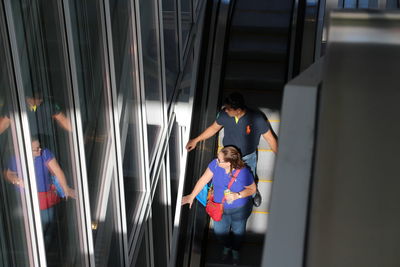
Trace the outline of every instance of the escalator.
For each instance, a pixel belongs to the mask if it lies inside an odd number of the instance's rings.
[[[321,56],[323,50],[320,44],[326,41],[323,36],[325,9],[334,4],[321,1],[301,3],[296,1],[277,1],[237,0],[234,2],[222,1],[218,7],[221,13],[229,17],[222,19],[214,14],[212,17],[218,30],[213,31],[207,28],[209,36],[206,47],[210,56],[204,57],[204,69],[209,68],[201,85],[203,90],[197,90],[196,101],[200,112],[195,114],[192,120],[199,122],[197,127],[191,128],[192,136],[196,136],[214,121],[222,99],[232,92],[239,92],[244,95],[247,106],[258,109],[267,115],[273,129],[278,136],[284,85],[297,74],[301,73],[308,79],[312,78],[312,88],[318,88],[320,71],[323,65],[322,61],[314,64],[311,72],[302,72]],[[247,226],[247,240],[242,251],[240,266],[269,266],[276,267],[277,259],[290,261],[302,266],[302,254],[287,256],[288,248],[283,236],[296,240],[289,244],[304,249],[304,239],[285,230],[289,224],[295,229],[302,228],[298,220],[308,215],[300,210],[275,208],[270,214],[270,202],[271,188],[275,181],[272,177],[275,158],[269,149],[265,141],[261,140],[259,147],[258,171],[259,189],[263,198],[262,206],[254,209]],[[183,264],[175,266],[229,266],[233,263],[220,261],[221,249],[214,237],[211,224],[207,221],[203,207],[195,206],[195,215],[190,217],[185,237],[190,237],[186,244]],[[194,156],[190,155],[188,161],[191,167],[186,180],[192,180],[192,184],[185,185],[185,191],[189,191],[210,159],[214,157],[216,148],[222,144],[223,130],[217,140],[208,140],[202,144]],[[298,101],[307,96],[308,91],[303,88],[307,85],[300,76],[298,88],[292,104],[289,108],[293,114],[291,119],[305,127],[304,123],[309,119],[311,124],[315,123],[307,112],[315,106],[315,101],[304,105]],[[294,193],[298,193],[299,189],[293,181],[287,184],[288,193],[279,195],[281,199],[293,198]],[[300,144],[294,141],[293,136],[298,130],[294,127],[289,133],[288,137],[293,143],[287,142],[286,152],[292,154],[291,149]],[[299,155],[308,155],[310,148],[302,144]],[[282,226],[279,231],[271,232],[272,223]],[[269,240],[274,241],[274,251],[265,249],[268,245]],[[220,21],[226,22],[224,30],[218,29]],[[307,208],[307,196],[300,196]],[[290,207],[298,207],[301,201],[297,201]],[[230,6],[223,10],[223,2]],[[273,213],[274,220],[267,219]],[[266,261],[265,255],[269,255],[270,259]],[[298,117],[297,110],[302,110]],[[311,41],[306,38],[314,36]],[[295,266],[290,264],[278,266]],[[307,137],[312,138],[308,131]],[[312,127],[306,130],[312,132]],[[267,240],[264,247],[265,235]],[[301,160],[299,166],[303,168]],[[386,7],[390,6],[389,0]],[[299,171],[296,175],[302,175]]]
[[[246,104],[253,109],[257,109],[266,114],[274,131],[278,134],[281,101],[283,92],[283,87],[287,80],[291,27],[293,8],[293,1],[289,0],[264,1],[260,0],[238,0],[229,2],[222,1],[217,5],[218,15],[210,11],[211,25],[207,29],[208,38],[206,48],[212,55],[204,58],[204,69],[211,65],[209,72],[205,74],[202,83],[203,90],[199,90],[196,96],[195,103],[201,103],[197,109],[201,111],[192,118],[193,125],[199,125],[191,130],[193,137],[214,121],[222,100],[226,95],[232,92],[240,92],[245,98]],[[247,234],[247,240],[243,247],[241,258],[241,266],[260,266],[265,233],[267,229],[267,221],[269,214],[269,196],[273,182],[272,175],[275,155],[263,138],[259,146],[258,186],[263,198],[262,205],[254,209],[248,221]],[[212,226],[208,221],[204,221],[205,214],[203,207],[195,207],[195,214],[191,220],[193,221],[185,235],[192,240],[186,242],[186,246],[180,244],[181,248],[187,250],[184,256],[177,266],[227,266],[232,264],[231,259],[226,262],[220,262],[220,247],[213,235]],[[209,161],[213,157],[223,135],[222,130],[217,144],[214,140],[208,140],[201,144],[195,155],[189,154],[190,169],[186,175],[195,181]],[[210,31],[214,20],[215,31]],[[186,190],[190,190],[193,185],[188,185]]]
[[[281,92],[286,81],[288,57],[288,46],[292,12],[293,1],[283,1],[237,0],[234,9],[229,32],[229,41],[227,45],[225,63],[225,74],[223,78],[222,87],[224,91],[239,91],[244,94],[248,91],[255,91],[259,92],[270,91],[279,91]]]

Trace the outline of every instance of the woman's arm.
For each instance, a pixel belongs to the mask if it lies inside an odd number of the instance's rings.
[[[245,189],[239,192],[232,192],[226,196],[226,201],[228,202],[232,202],[240,198],[244,198],[250,196],[252,196],[255,192],[256,194],[256,184],[253,182],[252,184],[248,186],[244,186],[245,188]]]
[[[6,180],[7,180],[11,183],[17,186],[21,187],[25,186],[23,185],[23,181],[22,179],[18,177],[16,172],[12,171],[9,169],[8,168],[5,172],[5,176]]]
[[[204,186],[212,179],[213,175],[213,174],[209,168],[206,169],[206,170],[197,182],[191,194],[184,196],[181,203],[182,205],[189,204],[189,208],[191,208],[194,198],[198,195]]]
[[[52,158],[47,164],[50,171],[53,175],[55,175],[64,191],[64,192],[67,198],[68,197],[76,198],[75,191],[71,188],[68,185],[66,180],[65,175],[63,171],[55,158]]]

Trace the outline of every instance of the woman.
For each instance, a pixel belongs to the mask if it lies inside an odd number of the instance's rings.
[[[223,260],[226,260],[230,251],[232,251],[233,260],[237,265],[239,261],[239,252],[245,233],[247,220],[252,210],[252,204],[251,197],[256,191],[256,186],[254,182],[254,178],[250,170],[245,165],[238,150],[232,146],[226,146],[218,153],[218,157],[209,164],[207,169],[196,184],[191,194],[187,195],[182,198],[182,205],[189,204],[190,208],[196,196],[207,183],[212,180],[214,191],[214,202],[221,203],[224,196],[224,191],[226,190],[231,179],[235,174],[237,170],[241,170],[230,188],[230,192],[225,192],[224,211],[221,221],[214,221],[214,231],[217,237],[222,243],[224,247],[222,255]],[[230,239],[230,231],[232,231],[232,239]]]
[[[34,159],[34,163],[36,180],[36,184],[38,192],[40,211],[41,215],[42,227],[46,244],[49,245],[53,231],[53,224],[55,213],[54,205],[56,205],[61,199],[54,194],[56,194],[53,187],[52,175],[54,175],[61,187],[66,198],[70,197],[75,198],[75,191],[68,186],[64,173],[53,154],[49,149],[41,149],[39,139],[36,137],[32,137],[32,155]],[[24,182],[18,173],[17,162],[15,157],[13,157],[6,172],[6,179],[16,186],[23,188]],[[52,195],[52,198],[49,197],[49,191]]]

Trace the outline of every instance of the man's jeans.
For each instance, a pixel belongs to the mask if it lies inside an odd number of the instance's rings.
[[[256,177],[257,158],[257,152],[255,151],[252,153],[248,154],[242,158],[242,159],[251,170],[252,172],[254,177]]]
[[[258,179],[257,177],[256,179],[256,175],[257,159],[257,151],[253,151],[255,152],[248,154],[241,159],[245,162],[245,163],[251,170],[253,174],[254,178],[254,180],[256,183],[257,185]],[[256,193],[252,195],[253,199],[256,195]]]
[[[231,248],[238,251],[239,250],[244,238],[246,230],[246,226],[247,220],[251,213],[253,204],[250,198],[246,205],[237,208],[229,209],[224,209],[222,220],[218,222],[214,221],[214,232],[219,240],[223,243],[224,247]],[[230,235],[230,231],[232,231],[232,240]]]

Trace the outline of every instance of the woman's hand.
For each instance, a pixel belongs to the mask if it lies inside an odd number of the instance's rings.
[[[181,205],[189,204],[189,208],[191,208],[194,198],[190,193],[189,195],[187,195],[183,197],[182,198]]]
[[[225,200],[227,203],[231,203],[239,198],[239,197],[238,193],[234,192],[230,192],[230,193],[225,195]]]
[[[212,180],[213,174],[209,168],[207,168],[203,175],[200,178],[197,182],[193,190],[190,195],[183,196],[181,201],[181,205],[189,204],[189,208],[191,208],[194,198],[195,198],[206,184]]]
[[[21,188],[25,187],[24,186],[23,180],[20,178],[15,178],[12,180],[12,184]]]
[[[65,196],[68,199],[70,197],[74,199],[76,199],[76,195],[75,190],[69,187],[66,187],[64,190],[63,188]]]
[[[7,180],[14,185],[19,187],[22,188],[24,187],[24,183],[22,179],[17,176],[17,173],[8,169],[5,172],[5,176],[6,180]]]

